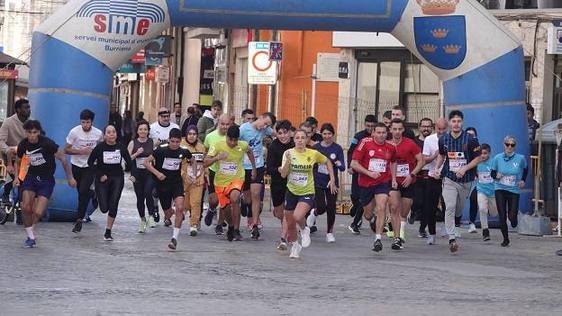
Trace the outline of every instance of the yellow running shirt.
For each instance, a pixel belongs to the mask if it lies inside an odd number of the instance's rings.
[[[289,173],[287,178],[288,182],[287,187],[289,191],[295,195],[300,196],[311,195],[315,194],[313,170],[315,164],[323,164],[327,162],[327,159],[324,155],[317,151],[312,149],[305,149],[305,151],[301,153],[294,148],[287,150],[290,152],[291,158]],[[283,164],[286,160],[286,156],[283,154]]]
[[[243,161],[244,155],[246,155],[249,149],[248,143],[243,141],[238,141],[238,145],[233,148],[229,147],[225,141],[219,141],[210,147],[208,154],[209,157],[216,157],[224,152],[228,153],[228,157],[224,160],[216,162],[217,169],[214,180],[214,185],[221,187],[226,187],[236,180],[245,180],[245,171],[243,165]]]

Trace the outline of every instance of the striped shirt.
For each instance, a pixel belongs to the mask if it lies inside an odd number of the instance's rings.
[[[472,169],[466,172],[462,178],[457,178],[456,173],[463,167],[470,163],[474,159],[480,156],[480,146],[478,140],[471,135],[463,131],[458,138],[454,138],[450,133],[443,135],[439,140],[439,152],[445,159],[441,175],[443,178],[446,177],[458,183],[466,183],[474,180],[476,173],[475,168]]]

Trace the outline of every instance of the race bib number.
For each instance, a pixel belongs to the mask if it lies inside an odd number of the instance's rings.
[[[172,171],[176,171],[180,169],[181,163],[181,159],[177,158],[165,158],[163,162],[162,169]]]
[[[383,159],[371,159],[369,162],[369,166],[368,170],[372,172],[377,172],[382,173],[386,171],[387,161]]]
[[[103,160],[104,164],[120,164],[121,162],[121,157],[120,150],[115,150],[117,151],[104,151],[103,154]]]
[[[500,183],[501,184],[507,186],[515,186],[516,184],[516,176],[512,175],[510,176],[502,176],[499,181]]]
[[[450,152],[448,153],[449,163],[449,170],[452,172],[456,172],[460,171],[463,167],[467,165],[467,160],[463,152]]]
[[[397,166],[397,172],[396,176],[399,177],[406,177],[410,174],[409,165],[407,164],[400,164],[398,165]]]
[[[29,161],[31,166],[39,166],[46,163],[46,161],[44,158],[42,153],[34,153],[36,154],[32,154],[28,155]]]
[[[329,173],[328,168],[326,164],[322,164],[318,165],[318,173],[322,174],[329,175]]]
[[[289,179],[290,182],[295,185],[300,187],[304,187],[307,186],[308,182],[308,175],[303,173],[291,173]]]
[[[81,139],[77,141],[78,147],[79,148],[91,148],[93,149],[97,144],[97,142],[95,140]]]
[[[490,172],[478,172],[478,181],[483,184],[488,184],[493,183],[493,179]]]
[[[196,162],[203,162],[204,160],[204,154],[200,153],[193,153],[192,155]]]
[[[136,160],[136,167],[139,169],[146,169],[144,165],[144,161],[145,162],[147,158],[145,157],[137,157]]]
[[[237,174],[238,168],[237,164],[233,162],[223,161],[221,161],[219,167],[219,172],[222,174],[230,176],[233,176]]]

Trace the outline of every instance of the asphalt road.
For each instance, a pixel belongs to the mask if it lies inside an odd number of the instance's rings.
[[[311,247],[304,250],[301,259],[294,260],[275,249],[279,226],[269,212],[265,212],[263,240],[231,243],[213,233],[212,227],[205,227],[199,236],[191,237],[183,230],[176,253],[166,251],[172,229],[160,226],[143,235],[136,233],[138,221],[132,192],[128,184],[114,230],[115,242],[103,242],[104,217],[97,212],[93,222],[85,225],[81,235],[71,233],[72,223],[40,223],[39,228],[40,240],[36,249],[23,249],[25,233],[21,227],[10,223],[0,227],[0,263],[4,270],[0,277],[0,315],[300,315],[436,315],[459,314],[508,315],[560,315],[562,311],[562,258],[554,255],[555,250],[562,248],[562,240],[511,235],[512,247],[500,248],[500,231],[492,230],[492,242],[482,243],[479,234],[462,234],[460,253],[452,255],[448,252],[446,239],[438,239],[438,245],[429,246],[415,235],[416,226],[408,226],[409,237],[403,252],[392,252],[389,239],[385,239],[382,255],[370,251],[373,236],[366,230],[358,237],[344,229],[350,217],[338,216],[336,224],[336,244],[325,243],[325,217],[320,217],[320,231],[313,236]]]

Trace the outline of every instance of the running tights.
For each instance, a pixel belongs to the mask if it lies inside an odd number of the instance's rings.
[[[329,188],[316,188],[315,195],[316,215],[321,215],[327,212],[327,233],[332,233],[335,222],[336,214],[336,205],[337,195],[331,193]]]
[[[121,195],[124,185],[124,178],[123,174],[118,176],[108,176],[105,182],[100,182],[100,177],[96,175],[95,184],[96,192],[100,210],[103,214],[108,213],[108,216],[115,218],[117,214],[118,206]]]

